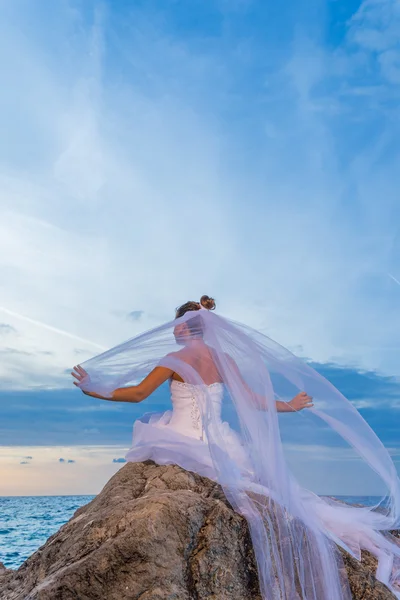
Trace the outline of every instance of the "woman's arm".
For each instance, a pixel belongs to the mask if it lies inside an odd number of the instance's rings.
[[[312,402],[312,397],[305,392],[299,392],[293,399],[288,402],[276,400],[276,408],[277,412],[296,412],[305,408],[310,408],[314,406]],[[248,395],[252,398],[256,407],[260,410],[268,410],[267,401],[265,397],[252,391],[245,380],[243,378],[237,364],[229,355],[225,354],[228,361],[235,373],[239,378]]]
[[[311,408],[315,405],[312,402],[312,397],[305,392],[300,392],[293,398],[288,402],[276,400],[277,412],[296,412],[305,408]]]
[[[113,391],[111,399],[94,392],[87,392],[82,390],[85,394],[96,398],[114,401],[137,403],[142,401],[147,398],[150,394],[173,375],[173,370],[163,367],[155,367],[138,385],[119,388]],[[79,365],[74,367],[74,371],[70,374],[78,380],[73,384],[79,387],[79,384],[85,377],[89,377],[88,373]]]

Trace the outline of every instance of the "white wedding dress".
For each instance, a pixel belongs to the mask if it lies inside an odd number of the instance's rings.
[[[222,421],[222,402],[224,390],[224,383],[217,382],[207,385],[195,385],[175,380],[170,380],[170,389],[172,409],[162,413],[148,413],[139,419],[135,421],[133,429],[133,444],[125,457],[127,461],[137,462],[151,459],[160,464],[176,464],[187,470],[194,471],[213,480],[217,480],[213,462],[210,453],[207,436],[203,424],[201,408],[205,401],[206,393],[212,402],[215,421],[215,425],[223,433],[225,443],[231,456],[240,467],[243,474],[251,477],[251,467],[239,435],[227,423]]]

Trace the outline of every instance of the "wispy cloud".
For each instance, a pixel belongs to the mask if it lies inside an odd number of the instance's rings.
[[[17,331],[15,328],[8,324],[4,323],[0,323],[0,334],[4,334],[17,333]]]
[[[388,275],[393,281],[399,285],[400,285],[400,281],[395,277],[389,273],[388,274]]]
[[[400,16],[396,0],[364,0],[351,18],[348,36],[350,41],[370,55],[379,70],[382,77],[392,84],[399,85],[400,81],[399,47],[398,43],[400,27]]]
[[[134,311],[130,311],[132,312],[128,313],[128,318],[134,321],[140,320],[142,317],[144,313],[144,311],[140,310],[136,310]]]
[[[16,318],[38,327],[41,328],[46,329],[53,333],[68,337],[72,339],[80,341],[97,348],[99,350],[104,350],[105,348],[89,340],[84,339],[80,337],[58,328],[51,326],[47,324],[17,313],[8,309],[4,307],[0,306],[0,311],[8,315]],[[12,327],[11,330],[15,330]]]

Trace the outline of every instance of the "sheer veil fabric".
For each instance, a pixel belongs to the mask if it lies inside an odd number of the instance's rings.
[[[178,373],[184,381],[202,392],[197,397],[207,446],[212,463],[212,475],[221,485],[232,506],[247,519],[256,556],[262,597],[266,600],[350,600],[351,596],[338,544],[359,560],[363,549],[370,550],[378,559],[377,577],[400,599],[400,543],[389,531],[400,526],[400,481],[389,452],[351,403],[328,381],[300,359],[259,332],[206,310],[191,310],[180,317],[125,342],[81,364],[91,377],[81,388],[110,398],[116,388],[136,384],[156,366],[164,366]],[[379,497],[374,508],[349,506],[329,496],[350,483]],[[303,390],[313,397],[314,407],[295,413],[277,413],[276,400],[287,401]],[[218,381],[224,383],[223,421],[217,416],[209,385]],[[246,460],[241,460],[227,441],[226,430],[227,422],[239,440]]]

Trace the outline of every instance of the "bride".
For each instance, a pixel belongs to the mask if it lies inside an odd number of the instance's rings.
[[[337,544],[360,560],[362,548],[369,551],[378,558],[377,576],[400,599],[400,544],[388,531],[400,525],[400,482],[390,455],[356,409],[331,384],[308,365],[259,332],[214,314],[215,301],[203,295],[200,302],[188,302],[179,307],[172,321],[136,337],[73,368],[74,383],[87,395],[106,400],[137,403],[146,399],[158,388],[168,382],[173,409],[162,413],[148,413],[134,423],[132,446],[125,457],[129,461],[153,460],[159,464],[175,464],[220,482],[231,505],[247,519],[256,556],[262,598],[270,600],[349,600],[351,596]],[[327,496],[317,495],[331,473],[333,479],[370,484],[383,491],[375,507],[354,507]]]

